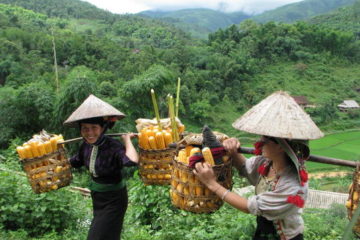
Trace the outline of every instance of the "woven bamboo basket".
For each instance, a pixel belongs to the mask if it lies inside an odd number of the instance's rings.
[[[171,181],[171,176],[172,162],[176,154],[176,149],[169,148],[161,150],[145,150],[140,148],[139,173],[142,180],[146,185],[169,185]]]
[[[69,185],[72,179],[72,175],[71,171],[70,164],[66,156],[65,148],[60,148],[56,151],[51,153],[37,158],[26,159],[20,160],[24,171],[26,172],[28,179],[33,191],[38,194],[55,190]]]
[[[358,164],[355,171],[353,175],[353,181],[351,186],[349,190],[349,195],[347,203],[348,213],[348,218],[351,219],[354,213],[357,208],[359,203],[360,191],[360,168],[359,164]],[[360,237],[360,220],[359,218],[353,228],[353,232],[359,237]]]
[[[216,211],[223,205],[223,201],[214,193],[209,190],[205,185],[200,182],[193,172],[193,169],[174,158],[173,164],[172,177],[170,195],[173,205],[183,210],[196,213],[210,213]],[[232,189],[232,174],[231,159],[222,164],[214,166],[212,167],[219,183],[227,189]]]

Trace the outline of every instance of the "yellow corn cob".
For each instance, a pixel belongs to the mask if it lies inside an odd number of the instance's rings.
[[[25,152],[25,158],[28,158],[29,159],[34,157],[32,153],[30,145],[26,144],[22,145],[24,146]]]
[[[355,191],[353,194],[353,201],[356,202],[359,198],[359,196],[357,192]]]
[[[196,186],[195,189],[196,196],[203,196],[204,195],[203,188],[198,186]]]
[[[186,164],[187,160],[186,162],[186,153],[184,149],[183,149],[179,151],[178,157],[178,161]]]
[[[37,143],[35,142],[31,142],[30,145],[30,147],[33,157],[39,157],[40,155],[40,154],[37,149]]]
[[[183,183],[187,183],[188,181],[188,176],[187,172],[183,171],[181,172],[180,173],[180,179]]]
[[[175,189],[176,189],[178,182],[173,179],[171,181],[171,186]]]
[[[166,132],[164,135],[165,144],[168,149],[169,143],[170,145],[173,141],[171,134],[171,133]]]
[[[183,193],[184,185],[181,183],[179,183],[176,188],[176,189],[179,193]]]
[[[37,149],[40,157],[41,156],[42,156],[46,154],[46,151],[44,143],[40,142],[37,143]]]
[[[193,148],[193,146],[189,145],[188,144],[185,148],[186,152],[186,155],[189,156],[190,156],[190,153]]]
[[[50,153],[53,152],[51,143],[49,140],[44,143],[44,144],[46,151],[46,153]]]
[[[184,195],[189,195],[189,186],[185,186],[183,190]]]
[[[139,143],[140,147],[146,150],[151,149],[149,143],[149,141],[146,135],[146,132],[145,134],[143,133],[139,133]]]
[[[206,162],[212,166],[216,165],[215,164],[211,151],[208,147],[206,147],[202,149],[202,154],[205,160],[205,162]]]
[[[144,148],[143,145],[143,135],[140,131],[140,133],[138,133],[138,141],[139,147]]]
[[[229,160],[229,156],[228,155],[224,155],[222,158],[222,160],[224,163],[228,161]]]
[[[185,129],[185,125],[178,125],[178,130],[179,134],[184,132]]]
[[[163,134],[162,132],[156,132],[155,136],[156,142],[158,149],[164,149],[166,148],[164,139]]]
[[[25,159],[25,148],[20,146],[19,145],[16,149],[20,158],[21,159]]]
[[[151,136],[155,137],[155,132],[153,130],[149,129],[148,130],[147,128],[146,133],[149,139]]]
[[[190,156],[191,156],[198,152],[201,152],[200,148],[195,147],[191,149],[189,157]]]
[[[138,142],[140,147],[144,149],[144,143],[143,142],[144,138],[144,134],[140,132],[138,135]]]
[[[157,148],[156,142],[154,137],[152,136],[151,135],[148,139],[149,144],[151,149],[156,150]]]

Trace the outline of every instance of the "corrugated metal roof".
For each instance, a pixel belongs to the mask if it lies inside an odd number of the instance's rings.
[[[339,104],[338,107],[347,108],[358,108],[360,107],[358,103],[354,100],[344,100],[343,103]]]

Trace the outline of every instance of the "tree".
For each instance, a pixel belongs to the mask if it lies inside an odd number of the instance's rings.
[[[173,82],[173,88],[176,89],[176,77],[173,72],[163,66],[159,65],[152,65],[148,70],[141,74],[134,77],[134,79],[124,84],[120,90],[120,96],[127,111],[130,114],[135,118],[140,117],[145,117],[154,116],[151,110],[152,108],[150,94],[150,90],[154,89],[160,101],[162,96],[163,101],[160,105],[160,110],[165,108],[161,105],[165,105],[165,98],[168,92],[164,92],[165,86]]]
[[[61,130],[66,131],[62,126],[63,123],[70,115],[91,93],[96,95],[97,91],[97,81],[95,73],[91,70],[83,66],[79,66],[74,68],[69,74],[66,79],[65,86],[63,86],[59,95],[56,102],[54,110],[54,120],[53,125],[57,130]]]

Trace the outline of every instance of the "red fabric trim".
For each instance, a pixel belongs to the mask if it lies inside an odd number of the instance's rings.
[[[301,169],[299,172],[300,177],[301,181],[301,185],[304,186],[304,182],[305,184],[308,180],[308,174],[306,170],[305,169]]]
[[[264,146],[264,142],[263,141],[259,141],[254,143],[255,151],[254,149],[253,154],[257,155],[261,155],[262,153],[262,147]]]
[[[257,170],[260,175],[265,176],[266,176],[269,170],[269,166],[268,168],[265,163],[264,163],[260,165]]]
[[[200,154],[195,154],[190,157],[189,160],[189,167],[191,168],[195,168],[196,163],[201,162],[205,161],[204,160],[203,156],[201,155],[203,154],[198,153]]]
[[[189,158],[189,166],[190,168],[194,168],[197,162],[203,162],[204,160],[204,159],[201,153],[197,153],[199,154],[195,154]],[[215,148],[212,148],[210,149],[214,159],[224,156],[226,153],[226,151],[224,147],[219,147]]]
[[[305,203],[304,199],[302,199],[302,197],[298,195],[291,195],[287,198],[287,202],[293,204],[298,207],[301,208],[303,208]]]

